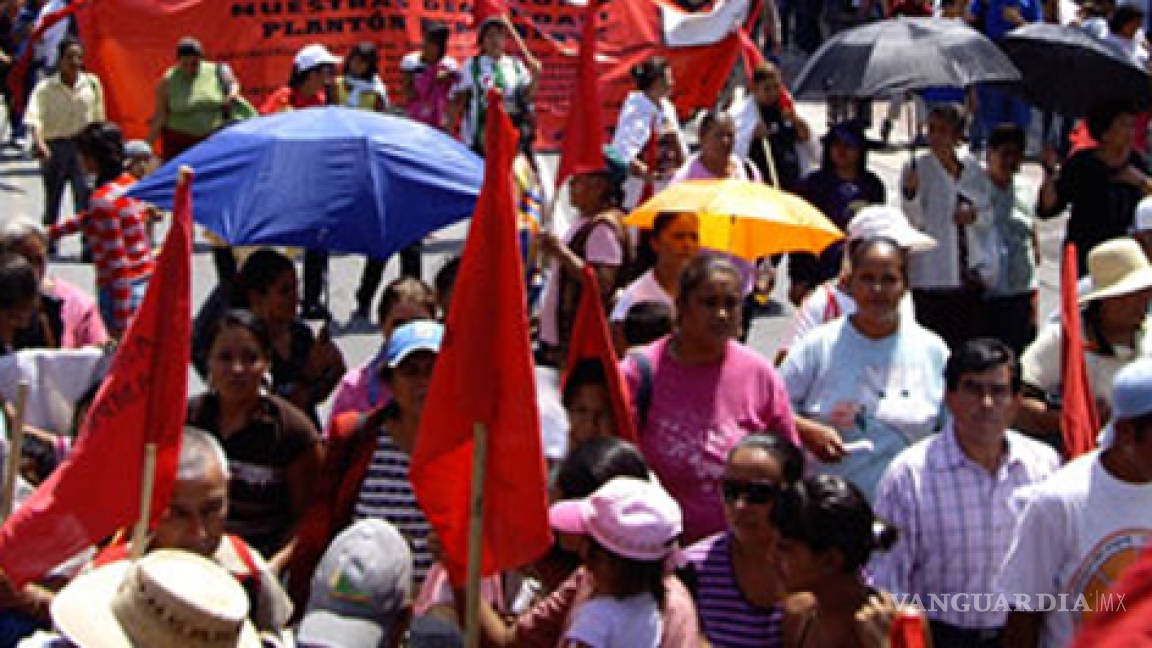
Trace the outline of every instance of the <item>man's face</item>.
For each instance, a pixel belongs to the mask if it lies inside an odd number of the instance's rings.
[[[177,479],[174,484],[168,508],[157,524],[154,538],[151,547],[155,549],[180,549],[190,551],[210,558],[217,549],[224,534],[224,523],[227,515],[228,501],[227,481],[219,466],[213,460],[210,469],[198,479],[188,480]]]
[[[982,372],[962,374],[956,389],[946,392],[946,402],[954,420],[956,434],[961,441],[970,440],[977,443],[988,443],[1000,438],[1015,418],[1020,402],[1020,394],[1012,392],[1010,368],[1003,365]]]

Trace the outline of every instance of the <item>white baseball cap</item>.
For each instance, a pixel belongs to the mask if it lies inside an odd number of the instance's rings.
[[[306,71],[321,65],[329,64],[334,65],[338,65],[342,60],[333,54],[323,44],[310,44],[298,51],[294,58],[294,70],[298,72]]]
[[[884,237],[892,239],[901,247],[911,252],[920,252],[936,247],[936,241],[932,238],[912,227],[900,209],[885,205],[870,205],[860,209],[847,225],[847,233],[850,240],[878,237]]]

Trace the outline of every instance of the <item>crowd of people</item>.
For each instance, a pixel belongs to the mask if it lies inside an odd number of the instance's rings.
[[[28,377],[47,405],[28,416],[21,479],[36,485],[67,457],[112,351],[132,321],[153,273],[153,229],[165,215],[124,192],[159,165],[241,119],[322,105],[397,113],[450,134],[482,156],[490,90],[497,89],[522,136],[515,176],[527,267],[542,256],[543,287],[530,304],[541,412],[555,400],[559,416],[542,416],[554,545],[533,563],[483,579],[477,602],[449,582],[436,532],[421,509],[408,474],[425,406],[432,381],[460,259],[451,259],[426,283],[419,242],[400,252],[400,276],[380,289],[387,259],[366,259],[352,317],[376,322],[377,353],[350,369],[329,327],[327,250],[304,250],[301,290],[293,251],[212,246],[218,285],[195,318],[191,362],[208,388],[190,396],[174,488],[143,549],[115,537],[19,590],[0,577],[0,645],[460,646],[465,608],[477,604],[484,646],[615,647],[887,646],[891,625],[910,614],[934,647],[1063,646],[1152,537],[1152,343],[1147,338],[1152,290],[1152,186],[1145,147],[1147,119],[1125,105],[1101,105],[1082,124],[1095,143],[1072,153],[1055,148],[1038,156],[1044,178],[1033,196],[1017,178],[1028,151],[1027,106],[993,88],[968,93],[980,107],[927,98],[923,144],[888,187],[869,162],[871,125],[856,118],[831,123],[824,134],[800,116],[778,66],[757,64],[733,100],[691,117],[677,110],[674,71],[658,56],[638,64],[600,168],[576,173],[567,184],[572,221],[563,232],[538,227],[552,187],[533,151],[533,98],[542,69],[527,52],[513,53],[509,24],[497,17],[476,25],[476,55],[458,62],[448,55],[449,28],[429,22],[420,47],[402,58],[403,87],[384,86],[376,44],[362,43],[340,58],[318,42],[297,51],[286,83],[253,106],[236,74],[189,36],[175,44],[175,61],[157,82],[147,139],[129,140],[106,118],[103,85],[84,65],[84,44],[65,33],[22,115],[46,186],[42,219],[10,218],[0,228],[0,393],[9,376]],[[752,259],[701,246],[702,216],[689,210],[661,212],[643,232],[624,226],[624,216],[643,199],[679,182],[712,179],[765,183],[803,197],[847,236],[821,252]],[[1089,386],[1103,425],[1097,451],[1069,458],[1061,435],[1063,345],[1059,316],[1038,312],[1036,220],[1067,213],[1066,239],[1078,246],[1079,299]],[[803,48],[867,16],[932,12],[915,2],[793,2],[768,2],[770,54],[789,37]],[[588,358],[566,367],[586,268],[593,270],[619,365]],[[766,351],[745,344],[755,308],[771,290],[783,262],[794,312],[788,334]],[[95,271],[95,296],[50,274],[60,237],[79,232]],[[975,0],[967,12],[990,32],[1053,14],[1034,0]],[[1133,56],[1148,57],[1128,4],[1109,10],[1085,2],[1084,28],[1132,41]],[[1043,597],[1087,599],[1089,607],[1043,607]],[[58,218],[65,184],[72,187],[74,215]],[[620,383],[632,408],[615,410],[612,389]],[[67,427],[50,410],[65,407]]]

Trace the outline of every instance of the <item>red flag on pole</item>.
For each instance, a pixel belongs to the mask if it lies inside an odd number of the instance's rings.
[[[579,50],[577,74],[570,99],[556,185],[560,187],[569,176],[600,170],[604,165],[602,138],[604,133],[596,55],[596,49],[599,9],[596,0],[589,0],[584,13],[584,22]]]
[[[24,109],[25,94],[24,81],[34,53],[36,43],[40,41],[45,31],[61,21],[72,15],[85,4],[88,0],[76,0],[70,4],[45,16],[27,37],[25,49],[10,70],[7,78],[9,91],[14,100],[14,110],[19,113]]]
[[[618,359],[612,342],[612,338],[600,298],[600,291],[593,267],[586,264],[583,271],[581,296],[572,331],[566,367],[569,373],[581,359],[591,358],[598,360],[603,365],[611,407],[619,436],[633,443],[638,442],[628,394],[618,367]]]
[[[1066,457],[1070,460],[1093,449],[1099,424],[1092,387],[1089,381],[1085,361],[1077,287],[1078,279],[1076,245],[1068,241],[1065,245],[1061,273],[1062,373],[1062,399],[1061,426]]]
[[[473,7],[473,26],[478,27],[485,20],[491,17],[507,16],[509,13],[509,8],[507,0],[475,0]]]
[[[177,186],[171,226],[143,302],[113,359],[110,371],[94,401],[71,455],[0,528],[0,567],[17,588],[41,576],[67,558],[133,523],[139,516],[146,444],[156,445],[155,479],[149,519],[156,520],[167,505],[176,469],[187,398],[187,371],[190,354],[191,322],[191,200],[190,179]]]
[[[1091,604],[1094,611],[1086,616],[1085,623],[1069,648],[1124,648],[1147,645],[1152,634],[1152,545],[1144,549],[1136,560],[1121,573],[1119,579],[1106,595],[1099,596]]]
[[[546,481],[529,338],[523,268],[519,248],[511,168],[516,153],[518,137],[496,93],[490,94],[486,128],[485,182],[478,199],[462,258],[442,348],[433,373],[409,474],[420,505],[442,542],[446,566],[453,583],[462,584],[466,572],[469,522],[469,498],[472,484],[473,428],[478,423],[487,427],[488,449],[483,488],[483,574],[527,564],[545,552],[552,541],[547,519]]]
[[[889,630],[889,642],[890,648],[926,648],[926,620],[919,614],[903,609],[896,612]]]

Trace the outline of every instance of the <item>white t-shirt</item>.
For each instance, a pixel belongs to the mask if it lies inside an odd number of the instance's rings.
[[[593,228],[586,241],[584,261],[591,264],[617,267],[623,264],[624,252],[619,239],[611,226],[607,224],[599,224]],[[549,344],[558,344],[559,331],[556,319],[560,288],[559,274],[564,271],[557,260],[550,262],[550,269],[540,308],[540,340]],[[564,236],[565,243],[569,244],[588,219],[581,218],[571,226]]]
[[[528,85],[531,81],[530,73],[520,59],[507,55],[502,56],[495,65],[492,58],[486,55],[478,55],[467,60],[460,70],[459,78],[452,88],[451,95],[455,96],[466,91],[472,91],[465,118],[461,120],[461,138],[467,144],[472,144],[473,136],[477,131],[478,107],[483,93],[496,85],[497,69],[503,80],[503,94],[507,105],[512,104],[519,89]]]
[[[1121,572],[1134,561],[1152,537],[1152,484],[1134,484],[1118,480],[1105,469],[1099,459],[1101,451],[1093,451],[1070,462],[1044,482],[1018,490],[1013,498],[1019,512],[1013,542],[993,586],[995,592],[1004,594],[1014,606],[1017,594],[1032,595],[1032,609],[1053,603],[1039,598],[1042,594],[1056,596],[1055,605],[1065,607],[1065,611],[1046,611],[1039,646],[1065,647],[1087,612],[1084,607],[1094,611]],[[1063,594],[1068,595],[1062,605],[1059,597]]]
[[[667,99],[662,99],[660,104],[656,104],[641,91],[635,90],[628,94],[621,108],[611,145],[623,160],[630,162],[640,155],[652,135],[653,124],[666,129],[673,129],[679,134],[681,130],[674,105]],[[679,138],[683,156],[686,160],[688,152],[682,134]]]
[[[1058,321],[1044,327],[1036,339],[1025,351],[1021,359],[1023,378],[1025,382],[1049,394],[1061,393],[1062,373],[1061,325]],[[1086,348],[1084,355],[1089,380],[1094,396],[1110,403],[1113,380],[1119,370],[1137,358],[1152,358],[1152,337],[1146,333],[1152,329],[1152,318],[1148,318],[1137,335],[1137,348],[1114,345],[1115,356],[1102,355]]]
[[[821,325],[839,317],[853,314],[856,309],[854,299],[840,288],[839,279],[834,279],[818,286],[808,294],[794,313],[792,325],[779,350],[786,351],[809,332]],[[910,295],[906,294],[899,306],[901,316],[914,321],[914,306]]]
[[[648,270],[624,289],[618,298],[613,308],[609,319],[613,322],[623,322],[632,306],[644,302],[655,302],[667,304],[672,311],[673,320],[675,317],[675,305],[672,297],[655,278],[653,270]]]
[[[644,593],[621,599],[605,596],[594,597],[585,602],[574,611],[571,625],[565,635],[565,640],[577,640],[593,648],[659,648],[662,634],[662,617],[652,594]]]

